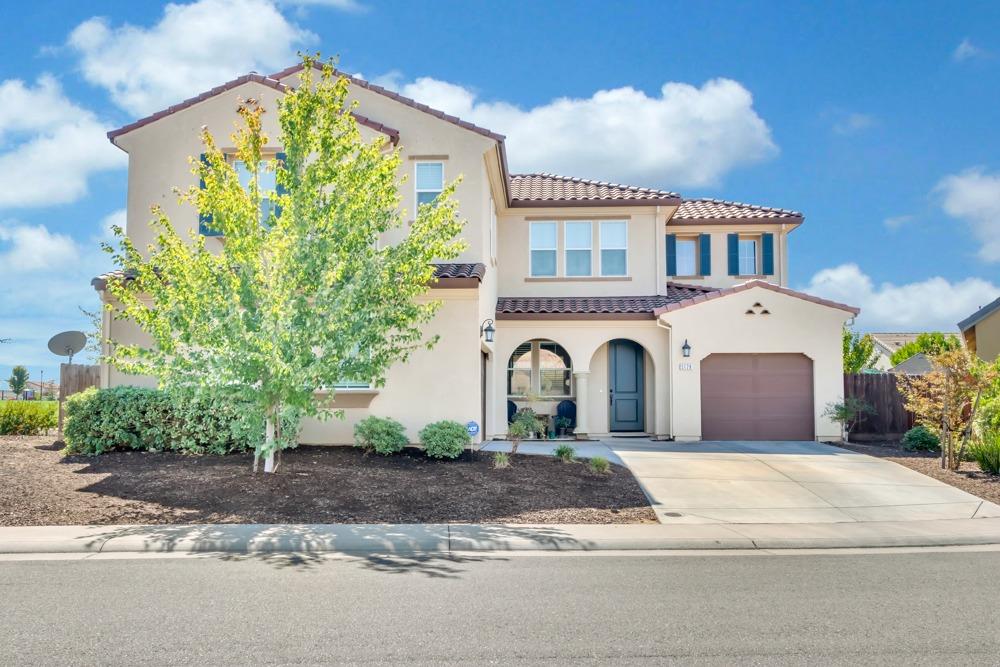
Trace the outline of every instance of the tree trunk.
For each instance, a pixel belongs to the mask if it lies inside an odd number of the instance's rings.
[[[953,470],[958,470],[963,459],[968,439],[970,436],[975,420],[982,393],[982,389],[978,389],[972,408],[968,423],[963,431],[961,443]]]
[[[272,417],[269,412],[265,426],[266,430],[265,451],[267,452],[264,465],[264,473],[272,473],[276,471],[275,460],[275,424]]]

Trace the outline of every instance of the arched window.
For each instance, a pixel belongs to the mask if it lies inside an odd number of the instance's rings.
[[[516,348],[509,361],[508,368],[508,395],[518,397],[533,395],[542,398],[563,398],[572,395],[572,363],[568,352],[560,345],[552,341],[535,339],[522,344]]]

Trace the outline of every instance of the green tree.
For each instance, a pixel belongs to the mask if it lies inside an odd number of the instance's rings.
[[[9,387],[16,395],[20,395],[25,390],[29,377],[28,370],[22,365],[17,365],[12,368],[12,373],[8,381]]]
[[[843,361],[843,373],[848,374],[855,374],[874,367],[878,357],[874,341],[869,334],[862,335],[844,327],[842,331]]]
[[[84,332],[86,337],[86,344],[83,351],[87,352],[92,360],[99,360],[102,348],[102,313],[101,309],[90,311],[78,305],[78,310],[89,320],[90,324],[89,329]]]
[[[940,332],[931,332],[927,333],[920,333],[915,340],[900,347],[891,356],[891,364],[896,365],[919,353],[923,353],[929,356],[935,356],[945,352],[961,349],[963,345],[957,336],[950,334],[946,335]]]
[[[464,248],[452,182],[433,203],[420,206],[399,242],[384,244],[384,233],[404,226],[398,190],[399,152],[388,149],[384,138],[363,142],[348,99],[348,83],[327,64],[317,78],[311,58],[306,58],[300,85],[281,99],[278,115],[284,158],[262,161],[261,147],[269,143],[261,128],[263,110],[255,100],[245,100],[238,109],[242,120],[232,138],[239,160],[250,168],[249,184],[245,188],[207,130],[203,132],[205,159],[190,161],[203,186],[180,193],[226,240],[219,251],[209,251],[204,237],[191,230],[189,240],[179,236],[162,210],[153,208],[156,239],[144,257],[117,228],[120,250],[109,249],[120,267],[135,276],[134,281],[113,281],[108,287],[121,304],[119,316],[133,321],[153,339],[152,347],[116,344],[109,361],[125,372],[154,375],[164,387],[224,386],[243,395],[259,408],[265,437],[255,450],[254,469],[262,458],[268,473],[278,468],[275,453],[294,444],[297,429],[283,425],[290,416],[343,416],[330,407],[334,384],[355,379],[381,386],[389,368],[420,348],[434,345],[421,331],[441,304],[424,297],[434,277],[433,261],[455,259]],[[262,170],[276,171],[277,192],[262,191],[259,178]],[[322,398],[318,389],[332,390]]]

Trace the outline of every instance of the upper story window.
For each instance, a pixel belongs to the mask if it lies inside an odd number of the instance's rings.
[[[592,276],[592,246],[593,242],[592,223],[588,221],[584,222],[573,221],[565,223],[564,233],[565,255],[565,276]]]
[[[556,222],[531,222],[530,227],[530,275],[538,277],[553,277],[557,275],[557,258],[558,238]]]
[[[697,240],[693,238],[678,238],[676,241],[676,275],[681,276],[693,276],[697,274]]]
[[[272,212],[277,213],[277,204],[269,198],[269,193],[277,190],[276,173],[266,169],[266,160],[272,158],[265,158],[258,166],[258,187],[260,194],[259,212],[261,222],[267,222]],[[245,190],[249,190],[252,175],[251,171],[243,161],[228,156],[238,176],[240,183]]]
[[[627,223],[623,221],[601,221],[600,226],[600,276],[627,276]]]
[[[415,166],[415,185],[417,206],[432,203],[443,191],[444,184],[443,163],[439,162],[418,162]]]
[[[738,244],[739,270],[740,275],[758,275],[758,239],[753,237],[740,237]]]
[[[689,278],[709,276],[711,272],[711,235],[706,233],[700,234],[666,234],[666,272],[668,276]]]

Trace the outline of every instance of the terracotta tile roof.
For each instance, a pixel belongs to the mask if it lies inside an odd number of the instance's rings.
[[[728,288],[709,291],[702,294],[670,303],[657,309],[654,313],[657,317],[661,314],[698,304],[706,301],[735,294],[753,288],[758,287],[829,307],[849,312],[856,316],[860,313],[860,309],[844,304],[825,299],[787,288],[761,280],[752,280]]]
[[[108,132],[107,136],[113,143],[117,137],[149,124],[220,94],[250,82],[258,83],[283,93],[289,88],[273,77],[267,77],[254,73],[249,73],[219,86],[122,127]],[[399,131],[380,123],[360,114],[351,112],[355,119],[359,124],[386,135],[394,145],[399,143]]]
[[[673,283],[667,283],[667,295],[635,296],[567,297],[499,297],[495,314],[498,319],[516,319],[539,318],[557,319],[573,316],[580,318],[607,319],[621,318],[630,319],[652,319],[656,310],[672,303],[715,291],[713,288]]]
[[[641,205],[678,204],[680,196],[676,193],[647,188],[609,183],[543,173],[538,174],[512,174],[509,179],[509,189],[512,207],[521,207],[562,205],[569,206],[620,205],[624,204]]]
[[[466,129],[500,142],[506,138],[502,135],[431,107],[372,83],[335,69],[335,75],[345,77],[350,83],[384,96],[411,107]],[[278,72],[268,75],[270,79],[279,80],[285,78],[302,70],[303,64],[298,64]],[[323,65],[314,62],[314,68],[321,69]]]
[[[804,219],[802,213],[784,209],[754,205],[731,201],[712,199],[685,199],[669,222],[674,223],[683,223],[689,221],[700,223],[707,221],[731,222],[737,220],[751,220],[755,221],[772,220],[779,222],[801,223]]]
[[[435,265],[435,280],[446,282],[452,280],[480,282],[485,275],[486,267],[481,263],[440,263]],[[91,283],[97,291],[105,290],[110,280],[123,278],[130,279],[135,275],[121,270],[114,270],[102,274],[92,279]]]

